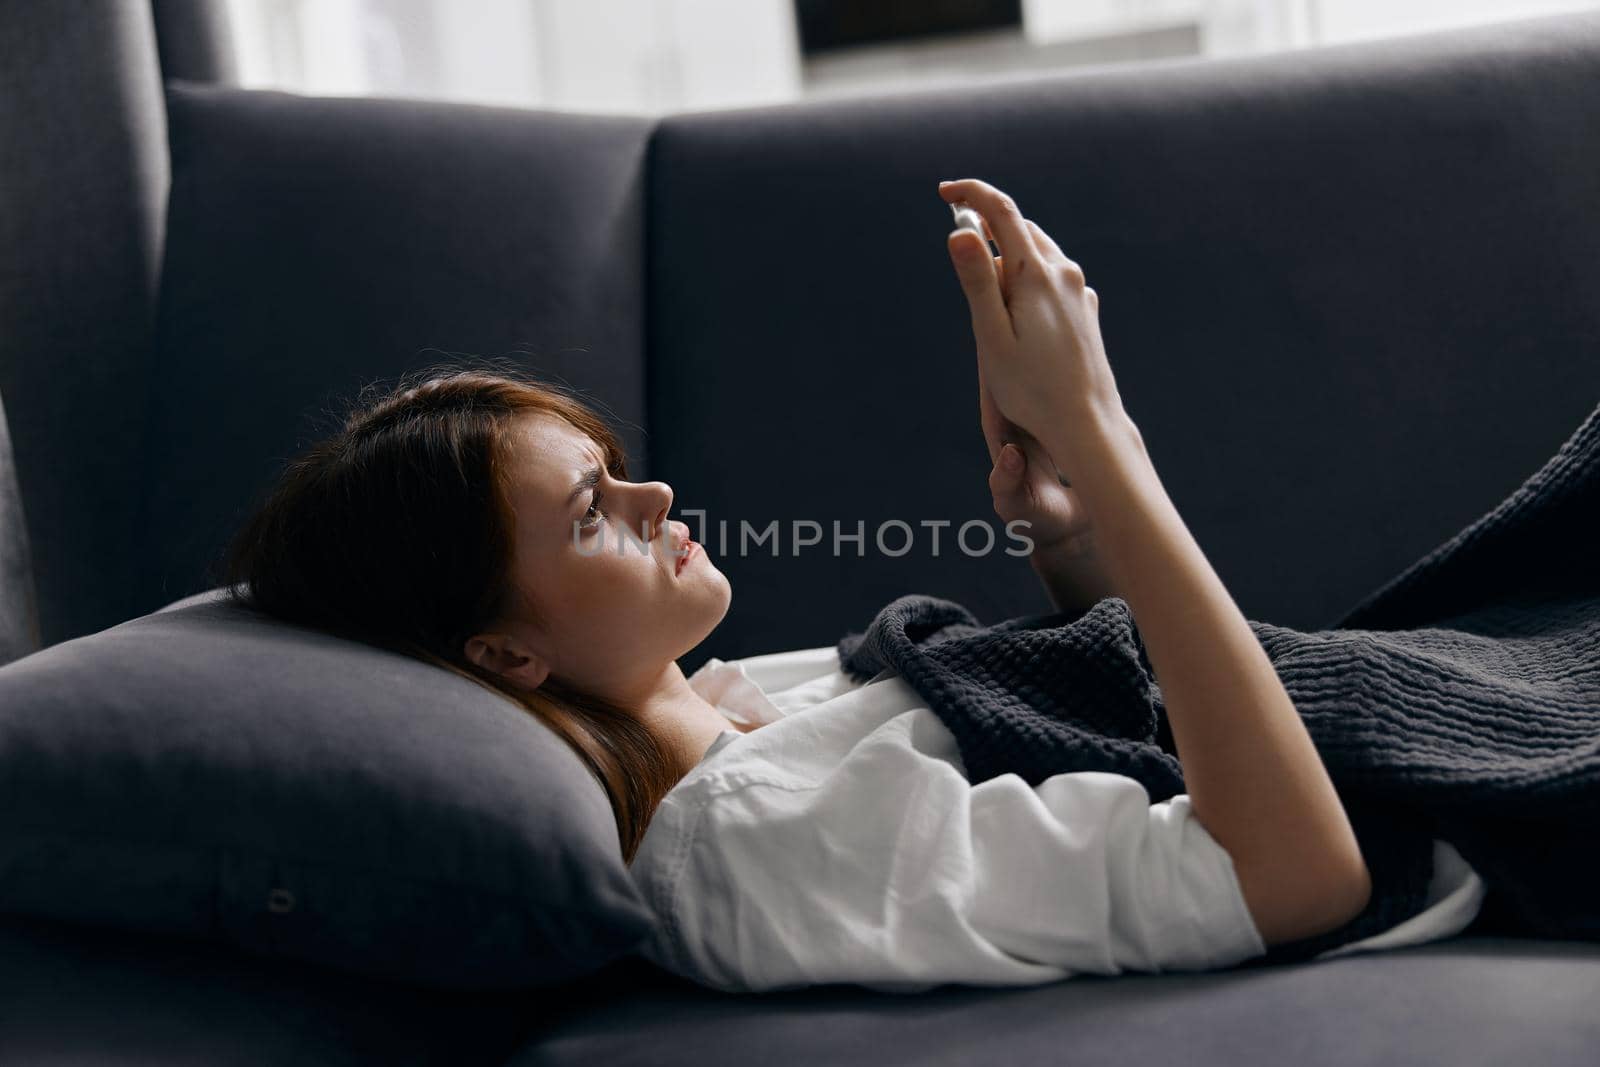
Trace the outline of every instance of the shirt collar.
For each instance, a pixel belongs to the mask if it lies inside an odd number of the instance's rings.
[[[735,662],[726,662],[713,657],[688,677],[687,681],[691,688],[719,710],[730,721],[746,724],[764,725],[783,717],[779,710],[746,672],[742,664]]]

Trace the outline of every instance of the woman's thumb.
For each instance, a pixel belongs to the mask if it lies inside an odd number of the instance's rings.
[[[992,494],[998,497],[1009,497],[1017,493],[1022,486],[1023,476],[1024,457],[1015,444],[1008,443],[1003,445],[997,456],[989,481]]]
[[[994,273],[992,260],[988,253],[987,243],[967,229],[959,229],[953,232],[946,244],[963,287],[970,292],[982,289],[982,283],[994,281]]]

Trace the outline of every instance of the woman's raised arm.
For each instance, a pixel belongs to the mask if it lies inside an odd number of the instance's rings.
[[[1190,533],[1159,479],[1138,430],[1122,406],[1099,333],[1096,298],[1087,297],[1083,272],[1004,193],[978,180],[941,184],[940,195],[948,202],[964,200],[981,213],[1002,252],[1000,272],[980,237],[961,229],[947,243],[971,311],[982,374],[1001,413],[1037,438],[1065,474],[1091,515],[1101,564],[1134,617],[1161,688],[1194,814],[1231,858],[1253,920],[1267,945],[1306,938],[1344,924],[1366,907],[1371,879],[1346,814],[1306,729],[1259,641]]]

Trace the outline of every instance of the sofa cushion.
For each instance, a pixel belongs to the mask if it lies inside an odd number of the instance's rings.
[[[1340,1067],[1375,1065],[1592,1067],[1600,1040],[1600,943],[1485,937],[1471,934],[1446,941],[1292,965],[1209,973],[1086,975],[1030,987],[988,988],[951,984],[914,995],[869,991],[843,982],[755,995],[714,992],[630,958],[559,992],[558,1010],[540,1004],[550,1021],[504,1067],[714,1067],[758,1063],[765,1067],[891,1067],[962,1067],[983,1063]]]
[[[271,620],[210,590],[93,635],[55,645],[0,668],[0,910],[99,925],[216,939],[252,951],[437,987],[482,988],[558,983],[590,972],[635,946],[653,919],[625,869],[612,811],[602,788],[564,742],[516,704],[465,679],[412,658]]]

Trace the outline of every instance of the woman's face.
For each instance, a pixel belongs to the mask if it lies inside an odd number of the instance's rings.
[[[603,450],[593,439],[560,417],[540,414],[523,418],[512,448],[511,497],[516,516],[512,577],[538,621],[502,621],[498,641],[475,644],[495,635],[481,634],[468,641],[468,657],[510,674],[531,687],[542,683],[546,672],[581,690],[601,695],[622,694],[631,686],[650,684],[669,663],[698,645],[724,617],[731,599],[731,585],[699,546],[682,558],[676,548],[694,532],[668,515],[674,497],[667,483],[616,481],[606,469]]]

